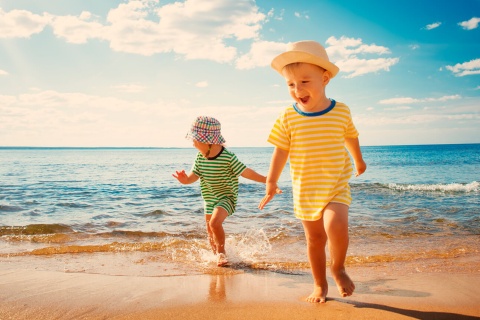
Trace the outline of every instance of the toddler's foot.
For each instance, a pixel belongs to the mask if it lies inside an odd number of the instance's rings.
[[[327,284],[326,282],[324,286],[314,286],[314,290],[306,300],[307,302],[316,303],[324,303],[326,302],[326,298],[328,291],[328,282]]]
[[[351,296],[355,290],[355,286],[353,282],[348,275],[345,270],[342,270],[335,273],[333,271],[333,277],[335,281],[340,294],[343,297]]]
[[[223,253],[219,253],[218,255],[217,262],[217,266],[221,267],[226,265],[228,264],[228,260],[225,254]]]

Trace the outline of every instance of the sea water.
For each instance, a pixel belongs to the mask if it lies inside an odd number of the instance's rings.
[[[57,261],[73,270],[121,274],[127,273],[155,275],[160,273],[185,274],[211,272],[215,260],[207,241],[199,184],[182,185],[171,175],[177,170],[190,170],[196,154],[193,148],[6,148],[0,148],[0,258],[1,262],[32,261],[39,266]],[[457,145],[385,146],[361,147],[368,169],[362,176],[350,179],[353,199],[349,215],[350,245],[346,264],[355,265],[424,259],[453,259],[460,256],[477,257],[480,247],[480,144]],[[241,178],[237,211],[224,222],[227,252],[233,265],[242,270],[263,269],[290,272],[308,268],[303,229],[300,221],[294,218],[291,183],[288,163],[278,183],[283,193],[276,196],[261,212],[257,207],[265,192],[264,185]],[[232,148],[231,149],[249,168],[266,175],[273,148]],[[116,266],[100,270],[99,263],[107,266],[113,257],[117,260]],[[85,256],[95,258],[89,266],[85,266]],[[84,265],[75,267],[75,258],[82,259]]]

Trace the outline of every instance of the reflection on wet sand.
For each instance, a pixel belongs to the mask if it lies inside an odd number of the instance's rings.
[[[210,279],[209,291],[208,300],[214,302],[221,302],[226,300],[225,280],[225,276],[223,275],[213,275]]]

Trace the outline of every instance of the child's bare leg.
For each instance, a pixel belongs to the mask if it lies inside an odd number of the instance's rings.
[[[216,207],[213,211],[208,223],[208,226],[212,232],[217,254],[218,253],[225,253],[225,233],[223,227],[223,223],[228,215],[227,211],[221,207]]]
[[[353,294],[355,287],[355,285],[346,272],[345,267],[345,261],[349,242],[348,229],[348,206],[340,203],[329,203],[324,211],[323,216],[325,231],[327,233],[331,262],[331,269],[332,275],[337,285],[338,290],[343,297],[349,296]]]
[[[326,258],[325,247],[327,240],[327,236],[324,229],[323,219],[315,221],[302,221],[307,242],[307,252],[312,274],[314,281],[314,290],[306,300],[309,302],[316,302],[325,303],[328,290],[328,285],[326,277]]]
[[[206,225],[206,229],[207,229],[209,243],[214,254],[216,255],[217,253],[216,243],[215,243],[213,231],[211,229],[209,223],[212,216],[213,215],[207,214],[205,214]]]

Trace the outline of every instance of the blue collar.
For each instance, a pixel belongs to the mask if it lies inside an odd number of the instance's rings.
[[[330,99],[331,101],[331,103],[329,107],[321,111],[317,112],[305,112],[299,109],[296,102],[293,105],[293,107],[297,113],[303,116],[313,117],[315,116],[319,116],[327,113],[332,110],[335,106],[336,105],[336,101],[332,99]]]

